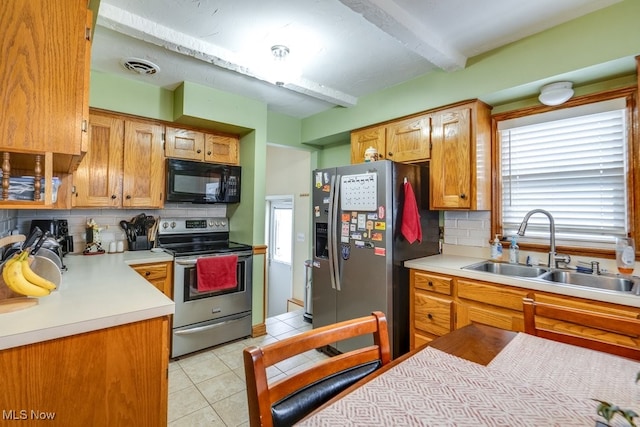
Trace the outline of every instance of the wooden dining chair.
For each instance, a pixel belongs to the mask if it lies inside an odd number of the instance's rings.
[[[365,377],[390,362],[391,358],[386,317],[382,312],[374,312],[369,316],[345,321],[311,330],[261,347],[252,346],[244,349],[243,354],[246,379],[250,423],[251,427],[262,426],[290,426],[357,381]],[[267,380],[267,368],[290,357],[346,339],[369,334],[373,335],[373,345],[340,354],[317,362],[305,369],[271,383]]]
[[[573,323],[579,325],[584,325],[589,328],[628,336],[638,344],[640,340],[640,319],[620,316],[612,314],[600,313],[535,301],[531,298],[523,298],[523,304],[525,333],[561,342],[617,355],[636,360],[640,360],[640,348],[599,340],[595,337],[587,337],[563,331],[554,330],[541,325],[537,318],[537,316],[558,321]]]

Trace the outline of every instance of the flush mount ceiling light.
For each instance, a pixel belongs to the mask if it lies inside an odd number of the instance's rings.
[[[549,106],[554,106],[559,105],[565,102],[573,96],[574,92],[572,88],[572,82],[558,82],[549,84],[542,87],[539,96],[539,101],[543,104]]]

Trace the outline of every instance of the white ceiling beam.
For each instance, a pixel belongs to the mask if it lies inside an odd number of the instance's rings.
[[[97,23],[104,27],[125,35],[159,46],[176,53],[189,56],[212,64],[216,66],[274,84],[273,77],[263,74],[240,61],[233,52],[183,33],[177,31],[103,2],[100,7]],[[344,107],[351,107],[357,105],[357,97],[306,79],[298,77],[280,87],[318,99]]]
[[[345,5],[362,16],[383,31],[396,39],[405,46],[423,57],[436,66],[446,71],[455,71],[465,68],[467,58],[439,37],[435,32],[431,31],[415,17],[399,6],[392,0],[339,0]]]

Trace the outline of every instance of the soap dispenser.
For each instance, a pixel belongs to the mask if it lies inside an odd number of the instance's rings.
[[[498,234],[496,234],[494,239],[491,245],[491,259],[494,260],[501,260],[502,258],[502,246],[498,238]]]
[[[517,243],[516,238],[515,236],[512,236],[511,240],[511,244],[509,250],[509,262],[513,264],[518,264],[519,262],[519,247]]]

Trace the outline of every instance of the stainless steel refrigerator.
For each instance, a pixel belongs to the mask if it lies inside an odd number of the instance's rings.
[[[403,261],[438,253],[439,227],[439,213],[428,209],[429,200],[428,167],[396,163],[386,160],[348,166],[315,170],[312,174],[313,208],[312,325],[316,328],[340,321],[367,315],[376,310],[384,312],[389,323],[389,335],[394,358],[409,350],[409,272],[403,265]],[[419,212],[423,240],[409,243],[400,231],[405,200],[404,179],[411,184]],[[367,344],[371,341],[368,337],[340,342],[323,350],[329,353],[347,351]]]

